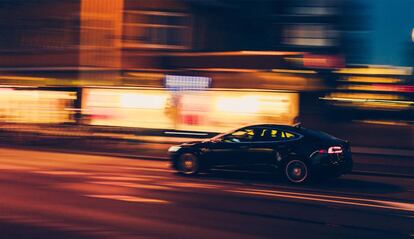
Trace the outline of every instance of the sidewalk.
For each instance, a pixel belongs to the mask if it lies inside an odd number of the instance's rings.
[[[25,125],[8,124],[10,125],[3,125],[0,129],[0,145],[4,146],[40,148],[50,150],[57,150],[95,154],[99,154],[164,160],[168,160],[167,149],[172,145],[188,141],[197,140],[213,136],[211,134],[203,135],[196,135],[197,138],[191,137],[178,137],[171,134],[163,135],[163,131],[155,131],[135,130],[118,128],[77,126],[63,125],[65,126]],[[396,149],[364,147],[352,146],[353,157],[355,164],[354,171],[367,174],[402,175],[414,177],[414,150],[404,149]]]

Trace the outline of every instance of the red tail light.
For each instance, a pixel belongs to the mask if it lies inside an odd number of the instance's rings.
[[[333,147],[329,147],[328,150],[328,154],[339,154],[343,152],[342,147],[338,146],[331,146]]]

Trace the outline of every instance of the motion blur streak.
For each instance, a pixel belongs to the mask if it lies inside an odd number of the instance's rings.
[[[360,198],[346,197],[342,197],[323,195],[303,193],[294,193],[282,191],[278,191],[272,190],[271,191],[265,190],[226,190],[232,192],[253,195],[265,196],[269,196],[277,198],[285,198],[303,200],[324,202],[340,204],[351,205],[366,207],[381,208],[386,209],[401,210],[405,211],[414,212],[414,203],[404,203],[387,201],[366,199]],[[341,198],[343,200],[337,200]]]
[[[89,178],[96,179],[112,181],[147,181],[150,179],[146,178],[137,177],[119,176],[92,176]]]
[[[357,238],[398,239],[413,235],[414,137],[414,0],[82,0],[0,0],[0,146],[14,149],[0,148],[0,238],[89,239],[169,238],[173,239],[248,238]],[[189,178],[175,175],[167,159],[169,147],[187,142],[205,141],[221,133],[252,124],[283,124],[321,131],[347,141],[355,161],[353,174],[315,184],[292,187],[278,181],[279,175],[250,173],[224,168]],[[233,151],[238,155],[222,157],[236,161],[245,156],[253,164],[241,165],[256,170],[264,166],[255,161],[255,152],[268,153],[269,159],[283,162],[290,157],[300,160],[296,153],[288,157],[279,149],[254,148],[263,143],[254,140]],[[281,142],[276,134],[275,145],[290,146],[291,139]],[[326,152],[331,145],[320,144],[314,148]],[[39,149],[72,153],[44,152]],[[200,147],[200,152],[215,151]],[[267,140],[268,130],[260,136]]]
[[[171,188],[163,186],[155,185],[149,185],[133,183],[128,182],[110,181],[91,181],[88,183],[107,185],[118,186],[125,187],[138,188],[147,189],[166,190],[170,190]]]
[[[228,172],[189,178],[176,175],[166,170],[166,162],[81,154],[9,149],[3,147],[0,151],[0,163],[5,166],[0,175],[0,209],[3,213],[0,217],[0,228],[5,238],[23,238],[18,236],[23,234],[25,238],[69,239],[76,238],[95,238],[100,239],[119,238],[126,239],[139,237],[148,238],[275,238],[275,230],[287,238],[294,232],[303,237],[309,236],[316,231],[318,235],[310,238],[377,238],[384,239],[405,238],[412,233],[412,206],[408,205],[412,200],[414,182],[413,178],[405,178],[359,175],[350,175],[321,185],[303,186],[289,186],[270,176],[258,175],[254,177],[236,172]],[[36,167],[38,171],[84,172],[89,174],[50,174],[31,172],[24,168],[16,168],[11,166],[27,166]],[[151,187],[129,187],[137,184],[148,185]],[[135,177],[146,181],[130,181]],[[36,237],[38,231],[46,234]],[[14,154],[13,160],[6,158]],[[368,202],[377,198],[379,202]],[[156,186],[168,187],[162,189]],[[159,169],[164,171],[151,171]]]
[[[177,187],[192,188],[197,188],[212,189],[216,189],[221,187],[219,185],[215,185],[204,183],[200,183],[182,182],[165,182],[161,184],[171,186]]]
[[[110,199],[115,200],[130,202],[145,203],[156,203],[165,204],[170,203],[167,201],[158,199],[154,199],[139,197],[135,196],[119,195],[86,195],[84,196],[90,197],[106,199]]]
[[[45,174],[54,175],[69,175],[73,176],[82,175],[90,175],[90,174],[85,172],[71,171],[55,171],[49,170],[51,171],[32,171],[35,173]]]

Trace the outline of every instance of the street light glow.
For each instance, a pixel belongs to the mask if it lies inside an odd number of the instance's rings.
[[[414,41],[414,29],[413,27],[411,35],[413,43]]]

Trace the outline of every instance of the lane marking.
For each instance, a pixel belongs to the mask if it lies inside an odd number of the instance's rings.
[[[168,201],[159,199],[147,198],[134,196],[120,195],[116,195],[96,194],[92,194],[94,195],[89,194],[84,196],[88,197],[106,199],[110,199],[114,200],[130,202],[149,203],[166,204],[171,203]]]
[[[414,212],[414,204],[379,200],[358,198],[345,197],[337,196],[321,195],[315,194],[299,193],[280,191],[254,190],[250,190],[237,189],[233,190],[226,190],[226,191],[235,193],[239,193],[260,196],[269,196],[273,197],[295,199],[300,200],[311,201],[324,202],[340,204],[351,205],[363,206],[368,207],[388,209],[399,210]]]

